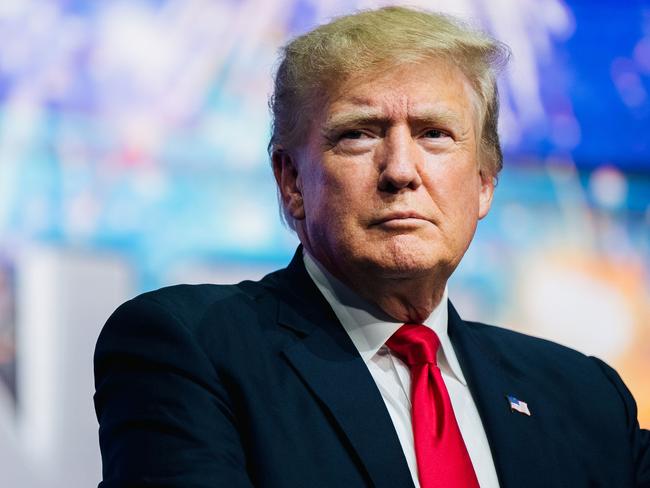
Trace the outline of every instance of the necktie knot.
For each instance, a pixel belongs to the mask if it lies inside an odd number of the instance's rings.
[[[440,341],[436,333],[430,328],[424,325],[407,323],[400,327],[388,340],[386,344],[400,359],[410,366],[421,364],[436,364],[436,355],[440,345]]]

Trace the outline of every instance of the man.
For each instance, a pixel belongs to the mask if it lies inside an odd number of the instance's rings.
[[[340,18],[290,42],[277,72],[273,102],[274,130],[270,147],[283,212],[302,243],[289,266],[258,281],[228,286],[175,286],[142,295],[121,306],[110,318],[99,339],[95,356],[96,402],[103,462],[104,488],[135,486],[194,487],[463,487],[650,486],[650,437],[637,424],[635,402],[617,374],[602,362],[549,342],[486,325],[462,321],[447,299],[446,284],[473,237],[478,220],[488,213],[501,160],[497,128],[498,105],[494,75],[508,55],[499,43],[444,16],[401,8],[386,8]]]

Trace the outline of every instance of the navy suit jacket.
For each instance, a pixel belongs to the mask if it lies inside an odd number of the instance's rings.
[[[329,306],[306,273],[299,251],[289,266],[256,282],[247,281],[236,285],[180,285],[144,294],[123,304],[109,319],[99,338],[95,355],[96,407],[103,464],[103,488],[128,487],[240,488],[261,487],[304,488],[413,487],[411,477],[397,436],[381,396],[365,364]],[[482,420],[502,487],[650,487],[650,434],[638,426],[635,402],[616,372],[600,361],[553,343],[492,326],[463,321],[449,304],[449,334]],[[528,403],[531,417],[511,411],[505,395],[512,395]]]

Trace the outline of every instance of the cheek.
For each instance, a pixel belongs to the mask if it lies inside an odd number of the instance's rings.
[[[428,184],[433,199],[438,205],[444,213],[454,213],[459,212],[466,215],[473,214],[478,214],[480,187],[480,178],[477,170],[474,170],[472,163],[468,163],[460,165],[453,161],[449,161],[437,171],[430,174],[428,180]]]
[[[356,196],[352,185],[348,184],[346,180],[335,174],[324,172],[318,172],[310,179],[309,184],[305,186],[305,206],[307,226],[311,229],[312,235],[322,239],[333,238],[337,240],[349,232],[345,231],[355,214]]]
[[[341,161],[340,164],[333,164],[334,168],[329,171],[323,172],[320,189],[321,200],[331,213],[341,218],[354,218],[370,208],[377,191],[376,175],[372,166],[368,164]]]

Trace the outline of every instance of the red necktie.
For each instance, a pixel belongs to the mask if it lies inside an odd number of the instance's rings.
[[[385,344],[403,361],[409,366],[411,378],[412,421],[419,480],[422,488],[480,488],[456,420],[447,390],[436,362],[436,353],[441,343],[435,332],[427,326],[419,324],[404,324]]]

